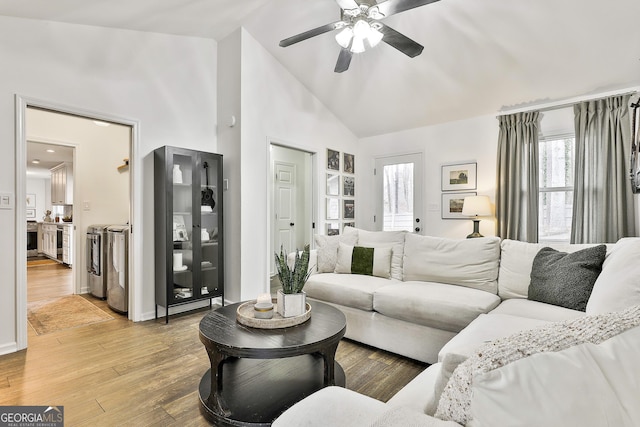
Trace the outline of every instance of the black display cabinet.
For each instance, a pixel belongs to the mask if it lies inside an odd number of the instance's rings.
[[[224,306],[223,213],[222,180],[223,164],[222,155],[167,146],[154,150],[155,260],[156,319],[159,307],[165,308],[165,317],[168,324],[170,307],[200,300],[209,299],[220,297]]]

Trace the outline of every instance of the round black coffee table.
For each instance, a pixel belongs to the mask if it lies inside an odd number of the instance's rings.
[[[324,387],[332,385],[345,386],[345,377],[343,369],[335,360],[335,353],[339,342],[346,332],[346,320],[343,313],[330,305],[313,301],[310,320],[296,326],[279,329],[259,329],[242,325],[236,321],[236,310],[241,303],[225,306],[210,312],[200,321],[199,336],[207,351],[212,366],[202,378],[199,388],[201,413],[217,426],[268,426],[284,411],[303,398]]]

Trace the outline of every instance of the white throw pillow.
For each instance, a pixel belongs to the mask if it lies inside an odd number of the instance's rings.
[[[334,272],[337,259],[337,255],[338,247],[340,242],[351,245],[356,245],[358,238],[358,230],[352,227],[345,227],[342,235],[331,236],[319,235],[314,235],[317,251],[317,268],[319,273],[323,273]]]
[[[368,231],[359,229],[358,232],[358,246],[369,247],[392,247],[391,273],[391,277],[398,280],[402,280],[402,268],[405,237],[408,233],[405,231]]]
[[[585,343],[556,352],[539,353],[476,377],[474,381],[470,408],[474,425],[491,426],[574,426],[589,427],[612,426],[628,427],[637,426],[640,419],[639,389],[640,385],[640,327],[635,327],[599,344]]]
[[[403,265],[403,281],[430,281],[457,285],[486,291],[496,294],[500,251],[500,239],[496,237],[490,237],[470,239],[449,239],[436,237],[408,234],[405,239],[405,245]]]
[[[471,400],[474,393],[473,387],[475,380],[494,370],[537,353],[560,351],[584,343],[599,344],[623,332],[640,325],[640,305],[623,311],[584,317],[567,321],[554,323],[530,330],[520,332],[509,337],[498,339],[479,348],[476,353],[457,367],[442,393],[435,416],[444,420],[452,420],[464,425],[472,421],[474,415],[471,411]],[[546,382],[552,380],[546,377],[540,380]],[[498,423],[493,425],[511,425]],[[640,355],[635,355],[636,361]],[[537,407],[544,408],[544,404]],[[540,425],[551,425],[544,423]]]
[[[640,238],[625,238],[618,241],[613,247],[603,263],[602,271],[595,282],[586,307],[586,314],[597,314],[621,310],[631,306],[640,304]]]
[[[353,271],[354,261],[354,247],[340,242],[339,245],[335,273],[352,274],[352,273],[370,275],[385,278],[390,278],[390,274],[392,247],[370,248],[356,247],[365,250],[364,252],[369,252],[368,250],[372,250],[371,259],[371,265],[367,265],[364,271]],[[356,250],[356,257],[358,253],[363,251]]]

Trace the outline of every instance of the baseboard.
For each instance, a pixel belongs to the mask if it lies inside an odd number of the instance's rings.
[[[15,342],[11,342],[13,343],[8,343],[0,346],[0,355],[3,355],[17,352],[18,350],[17,343]]]

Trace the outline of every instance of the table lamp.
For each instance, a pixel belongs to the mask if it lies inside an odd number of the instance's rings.
[[[473,217],[474,228],[472,233],[466,237],[469,238],[483,237],[479,231],[479,221],[478,217],[483,216],[491,216],[491,210],[490,201],[488,196],[470,196],[464,198],[462,211],[462,215]]]

